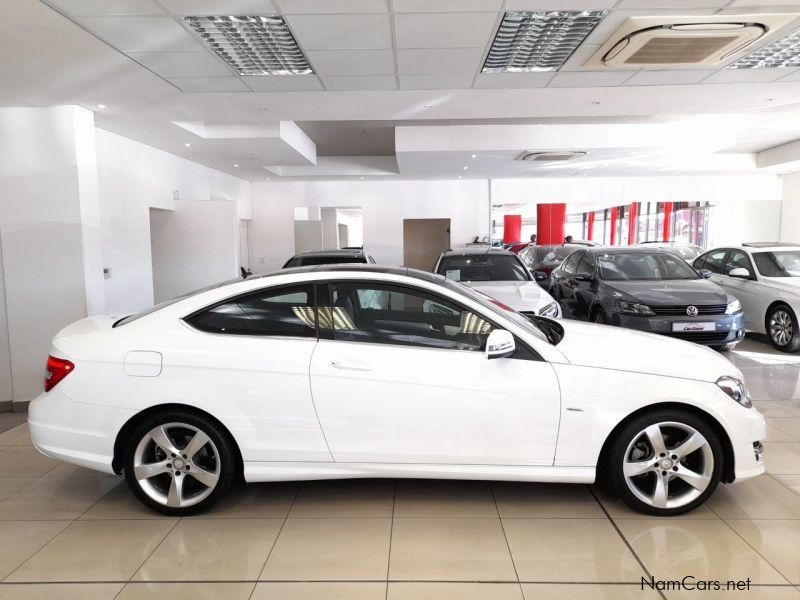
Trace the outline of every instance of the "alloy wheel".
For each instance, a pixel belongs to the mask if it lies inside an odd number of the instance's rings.
[[[135,450],[133,458],[133,474],[140,488],[154,501],[164,506],[175,508],[183,508],[195,505],[207,498],[213,491],[219,482],[222,466],[218,449],[209,436],[198,428],[186,423],[172,422],[155,426],[142,437]]]
[[[671,509],[683,507],[697,499],[711,483],[714,469],[714,455],[708,440],[696,429],[684,423],[668,421],[650,425],[636,435],[629,444],[624,454],[623,475],[628,488],[641,502],[659,509]]]
[[[785,346],[790,343],[794,335],[792,319],[791,315],[786,310],[778,309],[771,314],[769,322],[769,328],[770,336],[774,343],[780,346]]]

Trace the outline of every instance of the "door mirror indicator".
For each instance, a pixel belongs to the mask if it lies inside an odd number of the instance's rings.
[[[745,279],[750,279],[751,275],[749,270],[743,267],[738,267],[731,270],[728,274],[731,277]]]
[[[502,358],[510,356],[516,351],[515,341],[513,336],[508,330],[496,329],[489,334],[486,344],[486,359]]]

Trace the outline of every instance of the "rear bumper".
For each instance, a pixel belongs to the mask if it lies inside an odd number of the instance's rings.
[[[113,473],[112,462],[116,435],[124,423],[136,413],[125,409],[74,402],[57,388],[42,394],[30,403],[28,420],[32,440],[35,447],[42,453],[53,458],[107,473]]]
[[[743,340],[745,332],[745,320],[743,314],[731,315],[718,315],[691,317],[669,316],[656,316],[648,317],[613,313],[609,318],[610,324],[668,336],[709,346],[719,346]],[[716,325],[714,331],[690,332],[677,333],[673,331],[673,324],[684,324],[693,323],[712,322]]]

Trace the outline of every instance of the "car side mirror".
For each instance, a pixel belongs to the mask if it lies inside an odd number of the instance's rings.
[[[486,344],[486,359],[502,358],[510,356],[516,351],[515,341],[513,336],[508,330],[496,329],[489,334]]]
[[[705,269],[702,269],[699,271],[702,278],[707,279],[711,277],[713,273],[709,270]]]
[[[541,282],[546,281],[548,277],[546,273],[538,270],[533,272],[534,278],[536,282]]]
[[[748,269],[742,267],[738,267],[731,270],[728,274],[730,277],[746,279],[750,279],[751,275]]]
[[[582,273],[578,273],[574,276],[576,281],[586,282],[590,282],[594,281],[594,277],[591,273],[587,273],[586,272]]]

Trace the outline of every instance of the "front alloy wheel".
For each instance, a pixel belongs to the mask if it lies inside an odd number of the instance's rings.
[[[787,352],[793,352],[800,349],[800,333],[795,315],[789,307],[784,305],[778,305],[769,312],[767,325],[768,333],[773,344],[778,349]]]
[[[632,508],[644,513],[662,515],[677,515],[692,510],[704,502],[716,488],[721,474],[721,447],[716,435],[704,422],[693,415],[675,410],[639,419],[628,425],[617,440],[612,451],[615,464],[610,467],[615,475],[614,483],[618,493]]]

